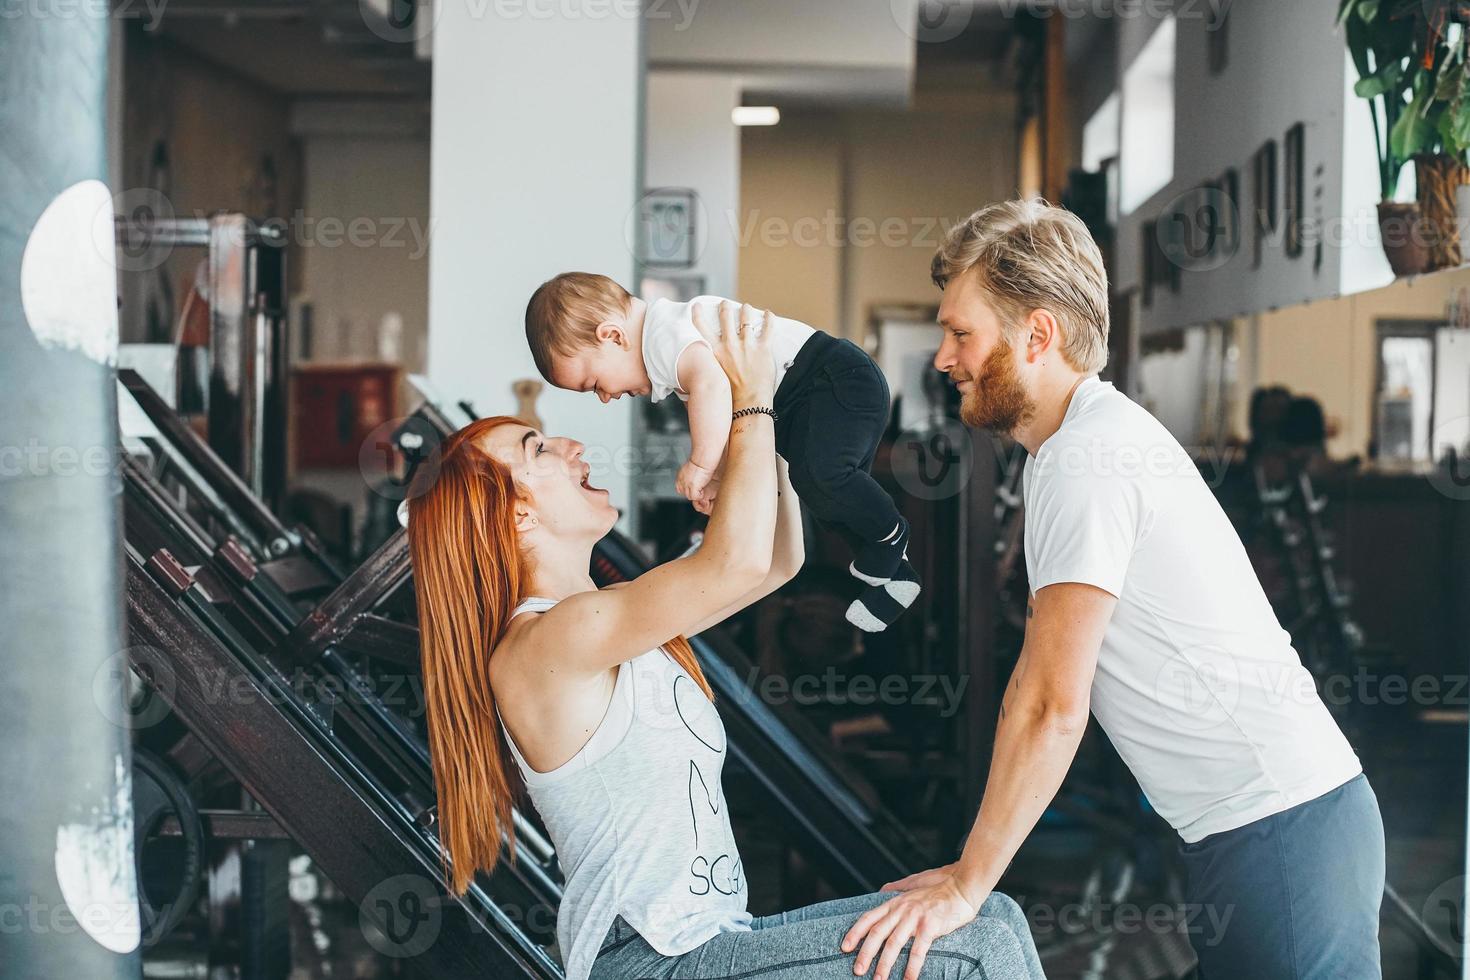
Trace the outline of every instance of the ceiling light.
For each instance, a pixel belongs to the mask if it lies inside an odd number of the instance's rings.
[[[778,124],[780,120],[780,110],[774,106],[739,106],[732,109],[732,122],[738,126],[772,126]]]

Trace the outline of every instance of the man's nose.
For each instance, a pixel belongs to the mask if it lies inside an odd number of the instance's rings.
[[[934,368],[943,373],[948,373],[953,361],[948,351],[948,343],[942,343],[934,358],[933,363]]]

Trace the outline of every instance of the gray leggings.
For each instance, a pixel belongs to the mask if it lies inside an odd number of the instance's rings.
[[[682,956],[665,957],[654,950],[620,918],[615,921],[591,970],[591,980],[852,980],[855,954],[843,953],[839,943],[860,914],[896,896],[892,893],[879,893],[828,902],[753,920],[750,931],[722,933]],[[1023,912],[1011,898],[994,892],[985,903],[977,919],[933,943],[922,971],[922,980],[1046,980]],[[890,972],[890,980],[901,980],[908,961],[905,951]]]

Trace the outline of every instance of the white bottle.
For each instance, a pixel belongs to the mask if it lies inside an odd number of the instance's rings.
[[[394,310],[384,314],[380,323],[378,334],[378,356],[381,361],[387,363],[400,363],[402,358],[403,320],[401,315]]]

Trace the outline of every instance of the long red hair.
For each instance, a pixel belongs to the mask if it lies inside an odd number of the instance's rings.
[[[513,808],[524,787],[499,722],[488,672],[492,655],[509,627],[512,610],[528,596],[532,567],[521,547],[515,527],[515,504],[521,495],[508,468],[483,450],[478,442],[491,430],[505,424],[524,424],[515,418],[498,416],[473,422],[444,440],[434,467],[431,460],[421,465],[410,490],[408,532],[420,629],[422,669],[428,731],[446,876],[455,895],[464,893],[478,870],[493,871],[505,844],[514,840]],[[664,643],[664,648],[712,700],[713,695],[687,640],[681,636]]]

